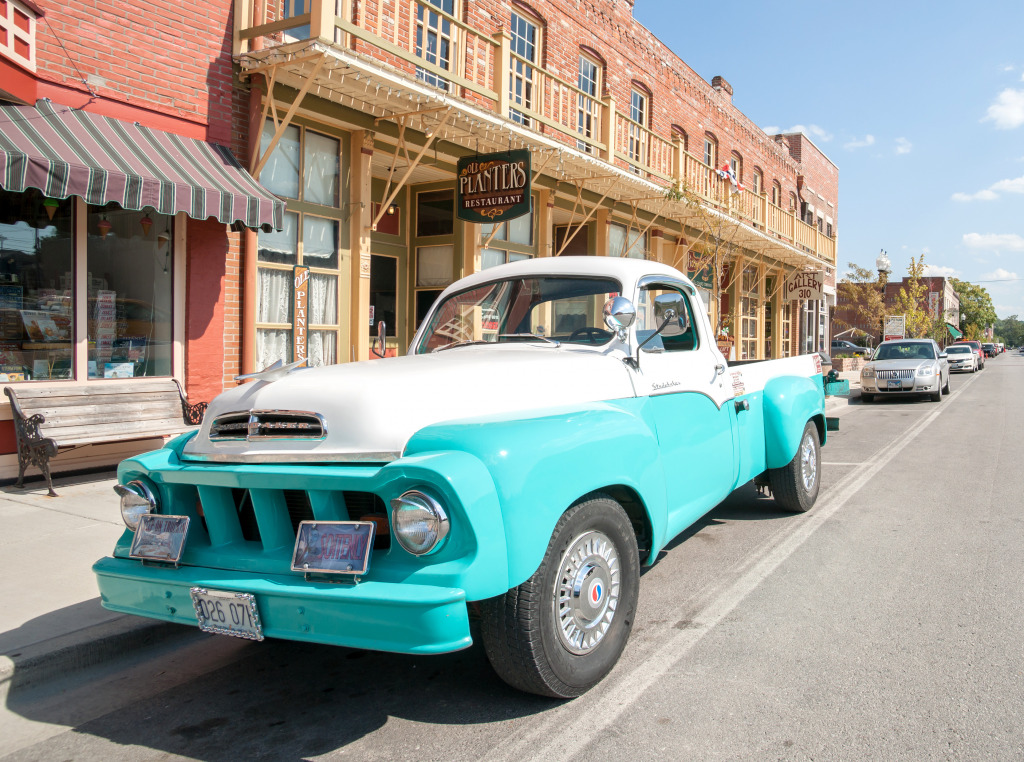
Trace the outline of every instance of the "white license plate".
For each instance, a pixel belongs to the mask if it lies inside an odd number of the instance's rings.
[[[253,594],[211,590],[200,588],[191,588],[190,592],[199,627],[202,631],[260,641],[264,638],[258,611]]]
[[[893,389],[893,388],[897,389],[902,388],[902,380],[888,380],[888,388]]]

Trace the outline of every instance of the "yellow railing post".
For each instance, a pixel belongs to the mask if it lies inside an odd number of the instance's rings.
[[[504,29],[499,29],[492,37],[498,44],[494,54],[494,66],[492,80],[492,86],[496,96],[496,111],[500,116],[508,117],[509,111],[509,94],[511,71],[511,35]]]
[[[240,36],[240,32],[253,26],[252,9],[252,5],[251,0],[235,0],[234,7],[233,42],[233,56],[237,57],[242,54],[249,52],[249,44],[248,40],[243,40]]]
[[[605,147],[601,154],[601,157],[611,163],[615,163],[616,127],[616,108],[614,96],[608,95],[603,100],[602,127],[602,133]]]
[[[335,0],[311,0],[310,9],[310,35],[312,39],[320,39],[330,44],[335,43]],[[346,6],[350,7],[350,0],[343,0],[342,4],[343,10],[343,17],[348,17],[344,10]]]
[[[683,186],[683,161],[684,153],[681,139],[679,135],[673,135],[672,140],[672,178],[676,189],[681,190]]]

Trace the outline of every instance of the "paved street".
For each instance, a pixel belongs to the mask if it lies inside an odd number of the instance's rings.
[[[840,427],[825,446],[823,488],[815,508],[803,517],[782,513],[750,487],[740,490],[671,546],[641,580],[641,611],[624,657],[610,677],[581,699],[563,703],[515,693],[493,675],[479,646],[448,656],[419,658],[277,641],[256,644],[166,625],[154,644],[62,678],[19,682],[17,657],[1,686],[6,704],[0,720],[0,758],[15,760],[307,758],[376,760],[521,759],[798,759],[1024,759],[1024,612],[1019,585],[1024,576],[1024,504],[1020,474],[1024,471],[1024,355],[1007,353],[990,361],[982,374],[953,376],[952,394],[940,403],[904,399],[839,405]],[[63,579],[55,556],[4,544],[4,601],[22,600],[30,578],[75,588],[77,602],[58,613],[65,618],[82,614],[82,625],[112,627],[87,591],[89,578]],[[114,500],[106,513],[90,513],[69,491],[45,509],[74,513],[83,537],[119,532]],[[43,602],[34,618],[0,620],[5,654],[33,646],[49,615]],[[4,519],[30,521],[29,498],[3,503]],[[76,545],[74,534],[51,536],[41,524],[39,548]]]

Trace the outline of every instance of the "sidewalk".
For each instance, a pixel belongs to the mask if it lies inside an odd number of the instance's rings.
[[[109,553],[124,530],[118,499],[112,489],[116,480],[113,472],[53,479],[59,498],[47,497],[45,480],[27,482],[24,490],[11,486],[0,487],[0,688],[0,695],[16,683],[19,687],[100,662],[128,650],[192,631],[188,628],[113,613],[102,608],[91,564]]]

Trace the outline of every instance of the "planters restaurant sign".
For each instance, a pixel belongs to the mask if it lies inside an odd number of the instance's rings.
[[[458,177],[456,207],[459,219],[479,223],[497,223],[527,214],[530,210],[530,183],[531,173],[530,152],[526,150],[515,150],[491,154],[466,157],[459,160],[457,168]]]

